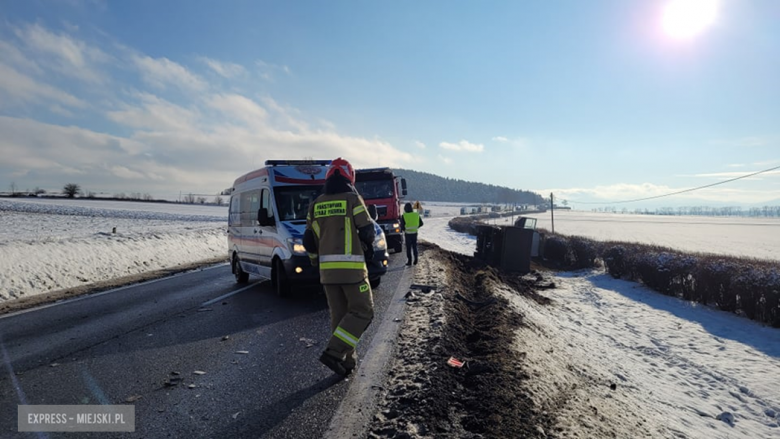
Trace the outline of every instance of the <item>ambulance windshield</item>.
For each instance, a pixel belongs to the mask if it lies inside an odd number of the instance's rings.
[[[274,188],[274,193],[277,210],[280,221],[305,220],[308,210],[309,204],[322,192],[322,185],[297,185],[295,186],[284,186]]]

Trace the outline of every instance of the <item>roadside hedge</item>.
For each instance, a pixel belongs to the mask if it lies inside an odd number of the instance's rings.
[[[571,269],[592,268],[602,266],[614,277],[639,282],[663,294],[712,306],[722,310],[735,313],[780,329],[780,266],[777,262],[738,257],[703,254],[692,254],[658,246],[620,242],[604,242],[584,238],[544,233],[542,256],[562,268]]]

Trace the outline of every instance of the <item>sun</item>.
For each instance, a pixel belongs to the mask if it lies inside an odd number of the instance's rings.
[[[719,6],[719,0],[670,0],[663,9],[662,26],[666,34],[671,37],[677,39],[687,39],[692,38],[698,35],[714,24],[717,19]]]

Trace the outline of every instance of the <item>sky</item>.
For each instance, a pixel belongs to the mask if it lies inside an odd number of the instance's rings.
[[[242,174],[262,166],[266,159],[346,158],[358,167],[391,166],[554,195],[575,208],[588,208],[694,188],[780,166],[780,3],[773,0],[637,0],[462,2],[360,2],[154,1],[110,2],[100,0],[4,1],[0,16],[0,191],[43,189],[59,192],[67,182],[97,194],[147,193],[157,198],[176,199],[183,194],[217,195]],[[734,182],[652,201],[661,205],[759,205],[780,203],[780,169]],[[628,202],[629,210],[647,205]]]

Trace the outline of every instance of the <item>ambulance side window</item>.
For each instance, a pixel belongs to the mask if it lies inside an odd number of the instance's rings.
[[[230,200],[229,215],[229,225],[234,226],[240,225],[240,221],[239,198],[238,196],[231,196]]]
[[[267,214],[267,217],[263,223],[269,225],[274,225],[275,221],[273,220],[274,216],[273,208],[271,204],[270,191],[269,189],[262,189],[261,200],[259,209],[264,209]]]
[[[240,208],[241,216],[241,227],[252,227],[257,225],[257,215],[260,204],[260,191],[249,191],[241,194]]]

